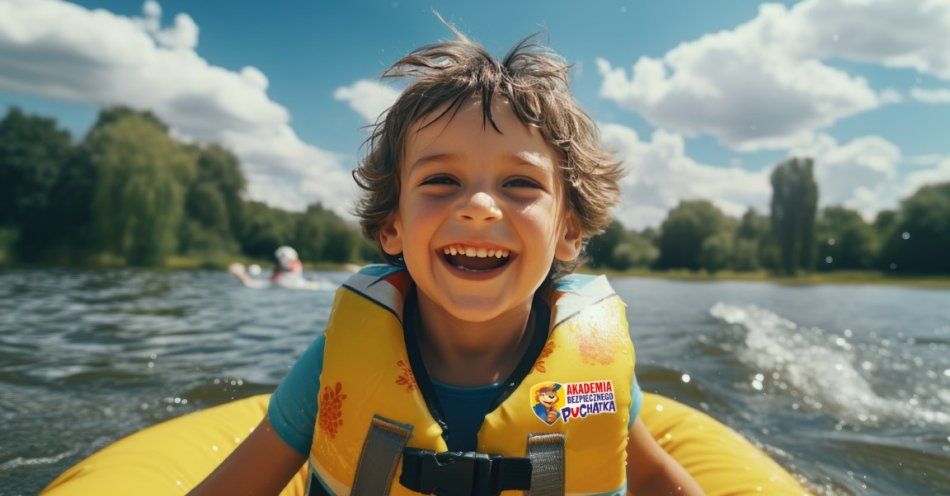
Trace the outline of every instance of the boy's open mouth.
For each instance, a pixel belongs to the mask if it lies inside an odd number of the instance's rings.
[[[449,264],[461,270],[474,272],[489,271],[504,266],[510,259],[510,251],[503,249],[497,249],[475,248],[462,245],[451,245],[443,248],[443,256]]]

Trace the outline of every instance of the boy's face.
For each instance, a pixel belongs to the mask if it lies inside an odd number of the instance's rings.
[[[530,308],[532,295],[546,277],[555,258],[566,261],[576,258],[580,251],[581,235],[577,222],[562,200],[564,193],[557,170],[558,155],[543,139],[537,129],[528,127],[518,120],[505,101],[495,98],[492,115],[502,135],[488,123],[484,124],[481,104],[469,100],[454,117],[446,116],[422,129],[432,118],[425,118],[410,128],[400,169],[400,196],[397,211],[380,233],[384,251],[392,255],[402,254],[408,269],[420,292],[419,297],[428,299],[456,319],[471,322],[487,322],[518,309]]]

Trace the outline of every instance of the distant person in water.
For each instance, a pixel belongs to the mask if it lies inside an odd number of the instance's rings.
[[[273,284],[280,284],[284,281],[303,279],[302,264],[295,249],[289,246],[281,246],[275,251],[274,258],[274,267],[270,279]]]
[[[330,283],[320,278],[309,279],[304,277],[301,262],[298,254],[295,249],[289,246],[281,246],[274,252],[274,266],[269,280],[253,278],[242,263],[232,263],[229,267],[229,271],[242,282],[245,286],[254,288],[281,287],[295,289],[321,289],[326,286],[331,286]]]

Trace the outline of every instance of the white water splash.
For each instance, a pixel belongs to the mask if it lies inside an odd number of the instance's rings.
[[[74,454],[76,450],[72,450],[48,457],[25,458],[21,457],[16,457],[0,464],[0,473],[24,466],[45,465],[50,465],[58,463],[61,460]]]
[[[745,331],[744,347],[739,350],[738,357],[744,364],[765,374],[757,374],[753,383],[773,378],[782,390],[790,387],[798,391],[805,402],[814,408],[825,409],[846,421],[856,423],[875,424],[884,419],[950,424],[950,413],[926,409],[914,399],[885,398],[877,394],[864,374],[872,374],[874,369],[858,359],[848,339],[833,335],[817,328],[805,328],[772,312],[753,305],[737,305],[718,302],[709,310],[712,316]]]

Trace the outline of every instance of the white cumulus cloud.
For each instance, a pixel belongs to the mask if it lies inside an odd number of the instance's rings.
[[[808,156],[815,159],[815,178],[819,186],[819,198],[821,206],[842,205],[856,210],[869,220],[882,208],[893,208],[897,203],[899,192],[898,165],[904,161],[901,151],[896,145],[879,136],[866,136],[841,144],[828,135],[819,135],[813,143],[792,150],[791,154],[797,156]]]
[[[753,171],[731,166],[701,163],[685,154],[683,136],[662,129],[654,131],[649,140],[641,139],[633,129],[618,124],[603,124],[601,130],[603,143],[623,162],[626,174],[622,182],[623,203],[612,214],[628,227],[638,229],[661,224],[669,210],[684,200],[709,199],[727,214],[738,218],[749,206],[767,215],[772,194],[770,176],[775,164]],[[819,187],[819,206],[842,205],[857,211],[870,222],[880,210],[897,208],[900,200],[912,194],[924,184],[950,181],[950,156],[932,155],[906,158],[895,144],[879,136],[863,136],[841,144],[828,135],[820,134],[809,144],[791,149],[788,156],[811,157],[815,162],[815,179]]]
[[[916,87],[910,90],[910,96],[916,100],[926,103],[935,104],[946,104],[950,103],[950,89],[928,89]]]
[[[290,127],[290,112],[267,96],[268,78],[259,70],[250,66],[236,72],[210,64],[196,52],[199,28],[188,14],[177,14],[171,27],[161,28],[162,7],[153,0],[144,3],[142,18],[128,18],[100,9],[91,10],[59,0],[7,0],[0,2],[0,87],[25,94],[102,106],[121,105],[150,110],[171,127],[176,137],[220,143],[238,154],[249,180],[249,196],[279,207],[298,209],[317,200],[345,215],[356,191],[342,157],[303,142]]]
[[[779,4],[762,4],[757,17],[737,27],[681,44],[660,58],[641,57],[628,72],[601,58],[596,62],[603,79],[601,94],[624,108],[641,113],[652,124],[689,136],[705,133],[738,150],[777,149],[804,146],[816,139],[813,133],[842,119],[902,99],[893,89],[874,91],[866,80],[824,63],[835,58],[872,63],[888,67],[909,68],[950,81],[950,47],[946,33],[950,32],[950,1],[907,2],[899,0],[805,0],[789,8]]]
[[[334,92],[334,98],[339,101],[344,101],[368,123],[375,123],[380,115],[394,103],[401,92],[397,90],[373,80],[359,80],[349,86],[341,87]]]
[[[916,171],[909,173],[902,184],[900,193],[902,198],[913,194],[924,185],[937,183],[950,182],[950,157],[946,157],[934,167]]]
[[[683,136],[663,130],[656,130],[649,140],[641,140],[635,130],[617,124],[605,124],[600,127],[603,144],[623,161],[626,174],[622,182],[623,204],[613,213],[626,227],[639,229],[660,224],[669,210],[683,200],[708,199],[729,215],[739,217],[751,205],[761,213],[768,211],[771,189],[766,170],[751,172],[738,167],[723,167],[700,163],[686,155]]]

